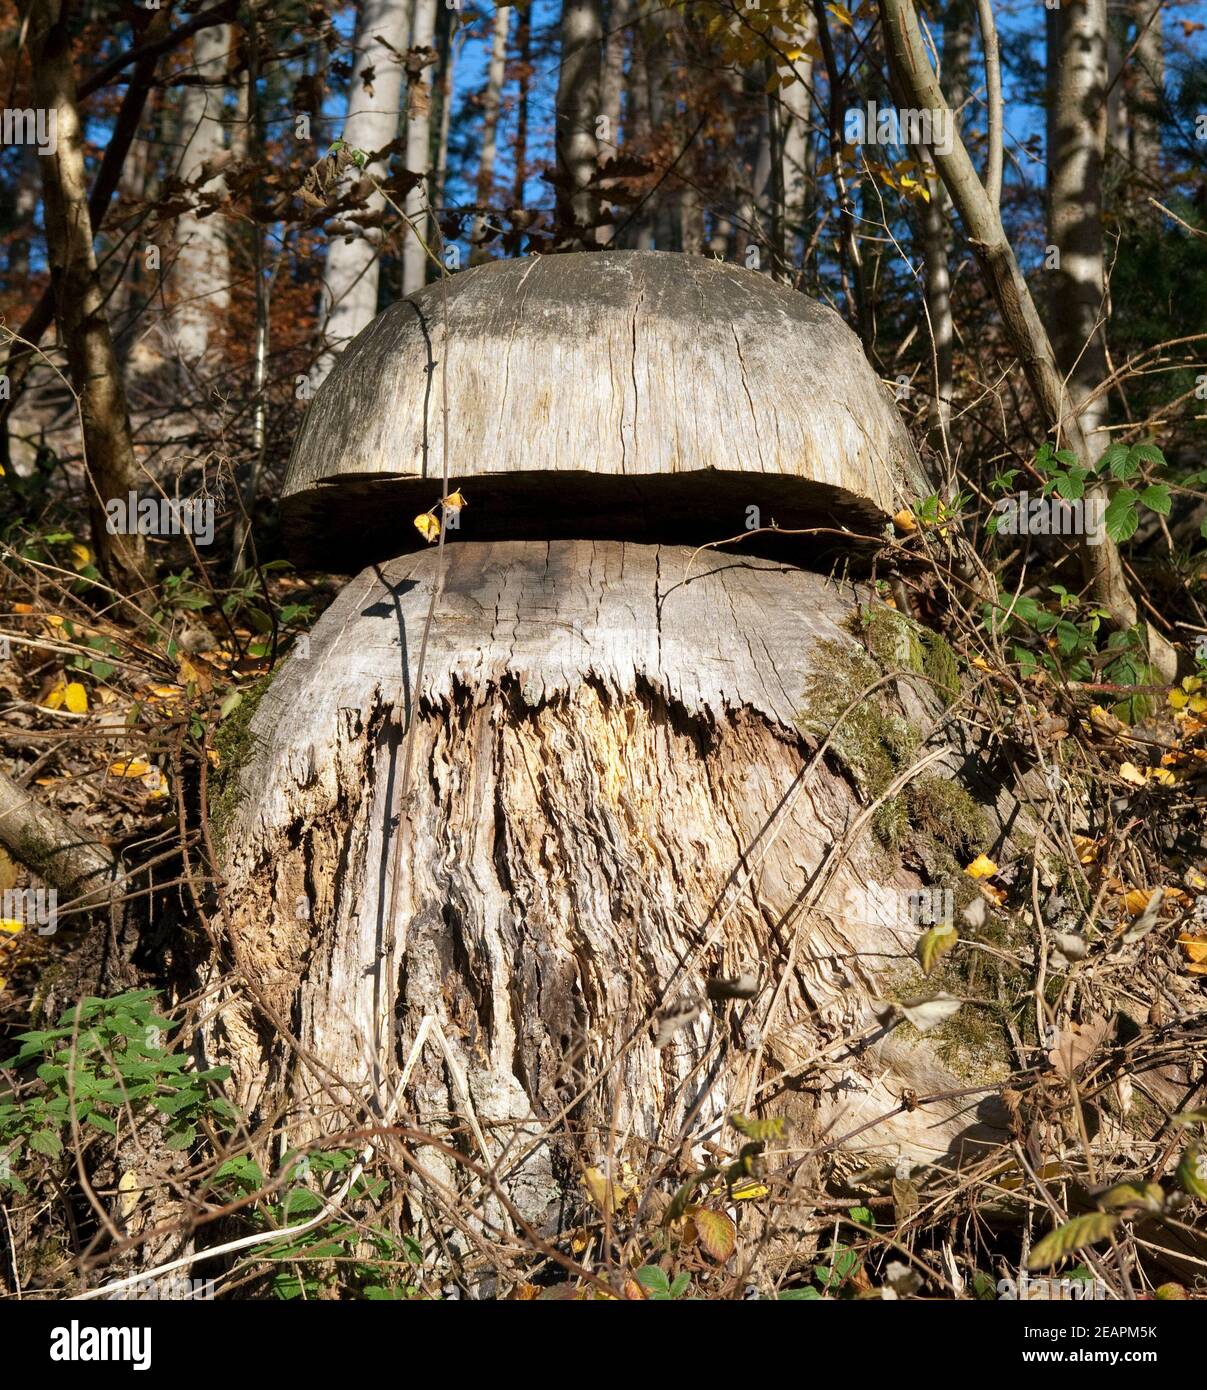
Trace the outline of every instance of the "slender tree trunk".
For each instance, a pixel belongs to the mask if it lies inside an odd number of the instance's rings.
[[[1096,460],[1110,440],[1102,429],[1107,417],[1107,401],[1103,395],[1090,399],[1107,374],[1104,328],[1105,294],[1103,231],[1103,171],[1106,131],[1106,0],[1072,0],[1054,15],[1049,31],[1049,74],[1053,117],[1048,161],[1049,239],[1060,255],[1050,302],[1056,363],[1066,375],[1091,457]]]
[[[950,261],[952,245],[951,200],[940,180],[930,186],[931,200],[923,205],[921,215],[921,237],[925,269],[924,290],[933,345],[933,392],[927,409],[930,446],[937,451],[943,450],[951,417],[951,401],[954,389],[954,325],[950,294]],[[967,124],[971,46],[975,10],[970,0],[954,0],[944,10],[942,66],[943,86],[959,125]],[[934,168],[929,156],[920,150],[916,154],[925,167]]]
[[[57,136],[55,152],[42,158],[45,227],[59,330],[80,404],[89,488],[89,505],[94,549],[101,564],[116,586],[138,595],[154,583],[154,572],[141,535],[109,534],[104,503],[137,488],[138,474],[125,394],[104,305],[94,248],[83,150],[84,138],[77,107],[68,17],[58,0],[38,0],[30,11],[35,105],[55,115]]]
[[[455,70],[457,52],[456,45],[457,11],[445,8],[440,12],[440,114],[433,182],[432,205],[438,216],[444,209]]]
[[[808,211],[809,185],[807,166],[812,107],[813,60],[803,53],[792,62],[796,80],[780,92],[782,129],[781,148],[781,185],[783,192],[784,248],[789,264],[797,264],[797,245],[807,240],[805,225]],[[813,38],[815,31],[815,17],[806,11],[796,41],[796,46],[802,46]]]
[[[212,336],[224,319],[230,300],[230,270],[224,220],[218,212],[203,216],[190,212],[181,215],[176,224],[176,251],[171,276],[174,304],[170,329],[180,364],[190,371],[201,366],[209,354]],[[194,38],[193,68],[204,85],[186,87],[182,105],[182,134],[186,143],[180,160],[179,175],[187,184],[199,178],[207,164],[215,160],[225,149],[221,82],[225,74],[230,43],[230,26],[224,25],[201,30]],[[191,196],[206,202],[224,192],[224,181],[219,174],[191,190]]]
[[[599,207],[598,193],[593,185],[600,153],[595,124],[600,113],[602,25],[600,0],[563,0],[560,37],[561,41],[557,101],[557,167],[562,184],[558,188],[558,220],[568,233],[570,243],[585,247],[595,246]]]
[[[1164,50],[1161,0],[1133,0],[1132,11],[1136,28],[1137,47],[1129,63],[1131,156],[1135,169],[1153,183],[1159,185],[1161,176],[1161,113],[1164,89]]]
[[[480,206],[490,206],[493,202],[494,174],[497,150],[497,137],[512,7],[500,4],[496,10],[492,34],[492,46],[483,101],[483,121],[482,144],[476,187],[476,200]],[[489,259],[489,254],[480,244],[487,234],[488,219],[485,213],[478,213],[474,219],[471,232],[471,263]]]
[[[930,200],[921,204],[920,231],[924,262],[924,290],[931,336],[933,340],[933,394],[928,406],[929,442],[937,452],[943,449],[951,419],[951,400],[954,387],[954,338],[949,261],[949,229],[939,185],[930,185]],[[924,164],[931,166],[928,157]]]
[[[529,114],[529,97],[532,69],[530,6],[518,7],[516,44],[517,66],[517,124],[516,128],[514,182],[512,199],[514,211],[524,208],[527,173],[527,145]]]
[[[350,147],[372,153],[382,149],[394,139],[398,130],[403,69],[393,54],[406,51],[410,19],[408,0],[362,0],[355,40],[347,110],[340,138]],[[322,355],[314,373],[316,384],[326,376],[338,351],[371,321],[378,309],[381,231],[371,225],[360,236],[336,238],[329,244],[323,278],[321,319],[324,324],[324,339],[330,350]],[[366,199],[367,215],[377,218],[386,207],[381,196],[373,191]],[[385,178],[385,162],[375,161],[366,166],[365,176]]]
[[[653,139],[653,126],[651,114],[651,81],[644,25],[634,27],[631,50],[629,77],[629,111],[626,131],[627,143],[635,147],[642,158],[649,158]],[[628,214],[622,239],[624,247],[645,250],[654,248],[656,236],[651,209],[648,202]]]
[[[599,158],[601,164],[618,155],[621,142],[621,128],[625,83],[625,60],[629,44],[629,30],[630,0],[611,0],[608,13],[608,28],[605,43],[601,103],[601,112],[605,119],[605,137],[600,141]],[[611,245],[615,234],[615,225],[600,226],[598,238],[601,245]],[[616,207],[609,204],[608,211],[615,215]]]
[[[426,282],[428,265],[430,173],[432,166],[431,133],[431,110],[434,79],[434,65],[428,62],[420,70],[409,73],[407,102],[406,167],[413,174],[421,174],[421,181],[406,194],[405,207],[409,225],[404,229],[403,258],[403,294],[411,294]],[[438,0],[414,0],[411,52],[419,56],[430,56],[433,48]]]
[[[769,220],[772,166],[771,107],[767,99],[761,99],[757,108],[757,124],[747,140],[747,156],[743,169],[736,252],[740,262],[751,268],[758,268],[765,263],[764,248],[770,240]],[[761,90],[766,80],[766,64],[760,63],[754,66],[753,79],[756,90]],[[751,247],[758,251],[758,261],[752,261],[749,254]]]

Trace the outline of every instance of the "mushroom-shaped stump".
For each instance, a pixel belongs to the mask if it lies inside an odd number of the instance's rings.
[[[445,458],[445,402],[448,472],[470,504],[461,516],[461,540],[593,538],[697,545],[775,523],[782,531],[832,526],[876,535],[903,502],[919,495],[920,473],[909,437],[855,337],[833,311],[756,273],[699,257],[650,252],[608,252],[497,262],[455,276],[386,309],[347,349],[307,410],[283,487],[283,519],[292,551],[301,562],[348,572],[425,543],[410,523],[438,499]],[[754,536],[746,550],[799,558],[823,548],[818,541]]]
[[[304,546],[363,547],[360,569],[271,683],[250,720],[252,754],[241,769],[227,768],[217,817],[232,947],[268,1017],[289,1022],[294,1038],[275,1036],[237,990],[221,1013],[223,1050],[252,1113],[309,1112],[313,1132],[386,1108],[391,1079],[411,1060],[403,1105],[409,1122],[493,1172],[522,1218],[544,1230],[574,1218],[581,1169],[627,1160],[643,1180],[674,1185],[704,1140],[737,1153],[727,1115],[759,1109],[788,1118],[785,1145],[805,1159],[825,1134],[826,1169],[779,1154],[771,1164],[805,1202],[853,1133],[846,1165],[949,1162],[986,1130],[997,1065],[981,1019],[975,1047],[949,1024],[920,1036],[881,1003],[934,989],[917,974],[917,894],[929,886],[940,920],[961,904],[960,860],[995,845],[1008,810],[959,779],[971,759],[935,687],[956,688],[951,658],[914,683],[882,675],[943,654],[930,636],[863,593],[786,559],[678,545],[677,526],[701,540],[739,530],[716,497],[774,509],[778,520],[888,513],[910,453],[902,428],[849,334],[831,313],[754,275],[687,256],[601,253],[467,270],[448,285],[448,342],[439,285],[387,311],[345,352],[311,407],[289,474],[287,514]],[[443,365],[447,365],[451,476],[469,499],[465,522],[442,549],[407,553],[413,511],[435,501]],[[430,1148],[417,1158],[445,1189],[472,1188],[490,1205],[481,1177]]]

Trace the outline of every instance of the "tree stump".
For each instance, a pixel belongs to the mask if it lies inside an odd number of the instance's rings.
[[[418,651],[439,568],[431,550],[367,569],[348,585],[266,691],[249,726],[254,750],[240,777],[241,798],[222,829],[231,933],[239,957],[327,1075],[299,1065],[279,1039],[265,1038],[237,997],[219,1016],[245,1106],[263,1114],[284,1100],[317,1117],[331,1106],[331,1077],[342,1101],[372,1111],[385,1057],[404,1059],[425,1015],[435,1013],[467,1082],[467,1095],[439,1049],[426,1047],[406,1107],[421,1124],[478,1123],[502,1173],[515,1166],[513,1197],[530,1222],[552,1222],[578,1167],[625,1155],[642,1164],[723,1133],[725,1115],[762,1106],[791,1118],[794,1147],[889,1117],[852,1141],[854,1164],[950,1162],[987,1135],[984,1093],[901,1111],[901,1101],[969,1087],[969,1070],[942,1062],[935,1045],[878,1028],[876,1003],[912,974],[918,927],[853,911],[871,881],[905,896],[923,883],[879,847],[854,780],[805,733],[811,691],[832,686],[842,659],[866,660],[849,627],[857,596],[816,574],[768,560],[659,546],[559,541],[450,545],[418,689]],[[396,825],[403,764],[399,702],[413,700],[412,794]],[[724,997],[737,977],[751,980],[752,998]],[[964,761],[939,741],[944,777]],[[921,736],[917,761],[924,776],[929,747]],[[871,697],[895,707],[891,685]]]

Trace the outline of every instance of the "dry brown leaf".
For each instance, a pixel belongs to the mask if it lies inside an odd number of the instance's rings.
[[[1110,1018],[1090,1018],[1081,1024],[1069,1022],[1061,1031],[1047,1057],[1050,1065],[1061,1075],[1070,1080],[1078,1068],[1091,1058],[1112,1030],[1113,1022]]]

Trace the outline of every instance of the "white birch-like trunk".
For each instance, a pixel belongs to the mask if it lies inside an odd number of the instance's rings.
[[[398,130],[402,71],[390,48],[400,54],[406,50],[410,16],[409,0],[362,0],[354,47],[355,53],[346,115],[341,136],[349,147],[374,153],[393,141]],[[334,239],[328,249],[322,288],[322,315],[326,351],[314,370],[315,385],[328,374],[337,352],[370,322],[377,310],[381,233],[368,227],[360,237]],[[373,161],[363,173],[380,179],[387,173],[384,164]],[[376,192],[368,200],[368,213],[379,213],[385,203]],[[365,82],[367,69],[372,69],[372,82]],[[353,171],[352,179],[362,177],[360,171]]]
[[[170,324],[174,351],[185,368],[196,369],[208,355],[212,334],[230,305],[230,268],[224,221],[217,212],[205,217],[186,212],[177,220],[175,256],[171,272],[174,306]],[[221,80],[225,72],[230,42],[230,27],[224,25],[200,30],[194,38],[194,71],[206,84],[186,87],[182,107],[181,136],[185,143],[179,166],[180,177],[187,183],[199,177],[206,163],[220,155],[225,147]],[[202,184],[193,196],[208,198],[223,189],[221,175]]]
[[[427,275],[427,250],[429,222],[429,179],[431,168],[431,107],[433,91],[434,68],[429,63],[412,81],[408,90],[406,150],[406,167],[411,173],[422,175],[421,182],[408,192],[404,205],[409,225],[404,229],[403,260],[403,293],[409,294],[423,286]],[[414,0],[414,8],[411,47],[415,49],[433,49],[434,42],[437,0]]]
[[[802,236],[808,197],[807,160],[813,77],[813,63],[811,58],[803,54],[792,62],[796,80],[780,92],[782,133],[781,154],[781,184],[784,207],[784,244],[788,259],[794,261],[796,240]],[[815,33],[815,18],[810,14],[805,19],[797,35],[796,46],[802,46],[813,38]]]
[[[508,37],[512,8],[501,4],[496,10],[492,33],[492,47],[483,102],[483,123],[482,144],[476,188],[476,197],[479,205],[489,205],[492,199],[497,146],[497,135],[503,82],[505,74]],[[471,234],[471,260],[488,258],[487,253],[479,248],[487,230],[487,217],[480,212],[474,218]]]

